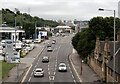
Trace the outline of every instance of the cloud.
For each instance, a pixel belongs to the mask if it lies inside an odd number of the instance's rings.
[[[36,16],[42,17],[46,19],[51,18],[55,19],[55,18],[59,19],[63,18],[61,19],[79,19],[83,20],[85,19],[89,19],[95,16],[111,16],[114,14],[111,12],[99,12],[98,9],[99,7],[111,9],[115,9],[117,13],[118,7],[118,1],[120,0],[1,0],[2,5],[1,3],[0,7],[3,8],[1,7],[6,8],[11,8],[9,9],[14,10],[14,8],[18,8],[20,11],[25,12],[30,12],[31,15]]]

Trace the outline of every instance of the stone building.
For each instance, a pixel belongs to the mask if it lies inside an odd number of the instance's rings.
[[[99,75],[102,80],[102,81],[107,82],[113,82],[113,59],[114,61],[113,56],[114,55],[113,50],[114,43],[115,42],[106,40],[104,41],[100,41],[98,37],[96,40],[96,44],[95,49],[93,53],[90,53],[92,54],[88,56],[88,65]],[[115,45],[115,53],[116,51],[115,56],[115,76],[114,74],[115,78],[114,77],[115,81],[116,82],[120,83],[120,30],[118,33],[118,37],[117,35],[118,38],[116,42],[115,43],[116,47]]]

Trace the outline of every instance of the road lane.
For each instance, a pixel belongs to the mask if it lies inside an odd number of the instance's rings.
[[[57,41],[56,44],[52,44],[52,47],[53,51],[51,52],[47,52],[47,48],[46,46],[45,48],[40,56],[37,57],[34,62],[32,67],[27,76],[25,80],[25,82],[72,82],[76,83],[76,77],[74,75],[76,74],[74,74],[70,63],[68,59],[70,57],[67,57],[71,54],[72,50],[71,40],[71,36],[67,37],[67,36],[65,37],[57,37],[56,40]],[[44,69],[44,77],[34,77],[33,75],[33,71],[37,68],[40,67]],[[60,62],[65,62],[67,66],[67,72],[58,72],[58,66]],[[41,61],[43,56],[48,56],[49,58],[49,63],[42,63]],[[49,43],[53,42],[52,41],[52,39],[51,39]],[[45,45],[47,46],[47,44]]]

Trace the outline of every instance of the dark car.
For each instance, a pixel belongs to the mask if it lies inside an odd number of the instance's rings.
[[[42,58],[42,62],[49,62],[49,57],[46,56]]]

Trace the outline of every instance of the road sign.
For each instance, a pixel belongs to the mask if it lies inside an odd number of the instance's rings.
[[[13,54],[13,42],[10,40],[6,40],[5,42],[5,46],[6,56],[5,56],[8,63],[11,59],[11,57],[15,56]]]
[[[19,63],[20,61],[20,51],[18,52],[13,52],[13,42],[10,40],[6,40],[6,44],[5,48],[6,54],[6,59],[7,63]]]
[[[40,33],[41,37],[43,34],[41,31]]]
[[[47,31],[41,31],[38,33],[42,36],[47,36]]]

